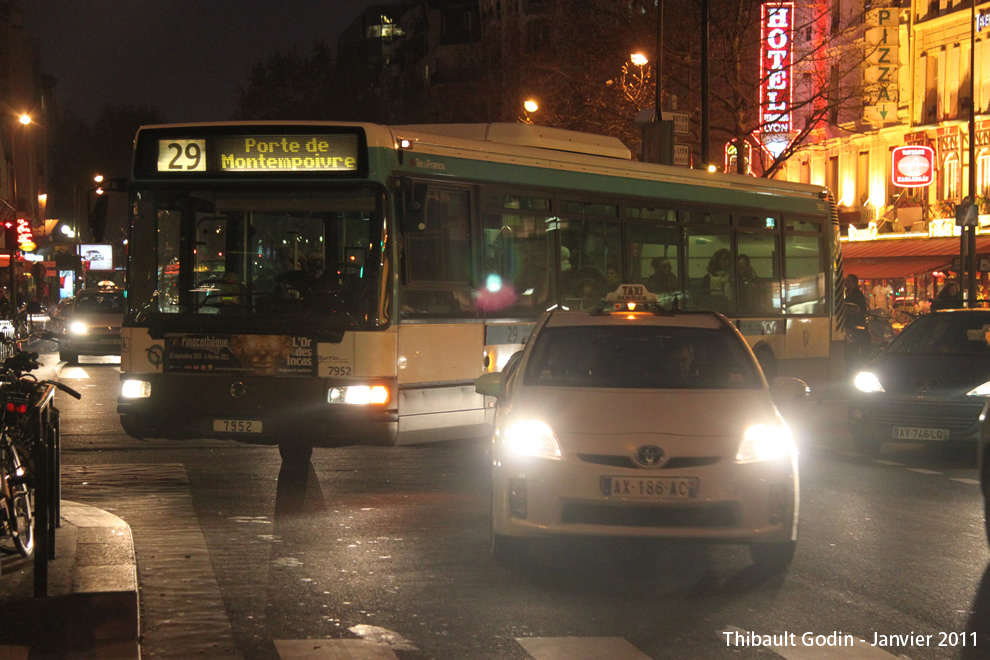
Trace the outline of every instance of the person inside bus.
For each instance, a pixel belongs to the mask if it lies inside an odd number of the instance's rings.
[[[653,273],[646,281],[647,288],[650,292],[657,293],[671,293],[678,290],[679,284],[677,276],[673,273],[670,261],[664,257],[654,257],[651,262],[651,266]]]
[[[711,308],[716,311],[722,311],[728,309],[733,296],[732,287],[732,257],[730,251],[725,248],[721,248],[712,255],[706,268],[707,272],[702,281],[702,297],[707,296],[707,300]]]
[[[758,277],[755,269],[751,264],[748,254],[739,254],[737,260],[737,281],[739,292],[739,304],[742,311],[755,311],[759,306],[759,294],[757,281]]]
[[[614,265],[608,265],[605,272],[606,284],[606,292],[613,292],[617,290],[622,283],[619,274],[618,268]]]
[[[602,297],[600,285],[594,280],[588,279],[581,282],[581,298],[579,307],[580,311],[588,312],[599,311],[602,309]]]

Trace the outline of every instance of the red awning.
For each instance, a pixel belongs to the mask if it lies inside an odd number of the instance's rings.
[[[842,254],[845,261],[856,259],[873,258],[892,258],[949,256],[944,262],[949,263],[952,257],[960,254],[960,237],[949,237],[947,238],[916,238],[905,239],[846,242],[842,244]],[[990,254],[990,236],[976,236],[976,254]]]
[[[943,270],[948,267],[951,261],[951,256],[941,256],[941,257],[889,259],[844,259],[844,274],[855,274],[860,280],[869,279],[899,279],[912,277],[938,270]]]

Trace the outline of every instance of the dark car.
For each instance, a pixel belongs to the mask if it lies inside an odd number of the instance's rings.
[[[849,401],[849,425],[857,450],[864,455],[877,455],[885,442],[922,442],[926,443],[975,442],[986,432],[986,409],[990,394],[990,309],[969,309],[940,311],[922,316],[906,326],[880,355],[856,374]]]
[[[80,291],[64,314],[63,327],[64,337],[60,343],[60,359],[69,364],[76,364],[80,355],[87,356],[119,355],[121,343],[120,331],[124,309],[124,295],[121,289],[104,287],[96,289]]]

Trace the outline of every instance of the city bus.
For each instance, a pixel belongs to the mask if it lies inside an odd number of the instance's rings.
[[[478,437],[490,426],[495,403],[474,392],[474,378],[500,368],[524,345],[539,314],[554,305],[592,309],[620,283],[642,283],[678,309],[718,310],[745,335],[770,380],[779,373],[822,384],[843,370],[835,361],[841,329],[841,266],[833,201],[824,187],[637,162],[618,139],[524,124],[383,125],[333,122],[232,122],[141,127],[137,134],[129,190],[131,210],[118,410],[123,428],[133,437],[212,437],[278,445],[283,461],[309,460],[314,446],[409,444]]]

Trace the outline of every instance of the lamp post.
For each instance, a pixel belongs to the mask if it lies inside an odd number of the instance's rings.
[[[12,175],[12,192],[14,203],[15,216],[19,215],[20,207],[19,203],[18,186],[17,149],[16,150],[17,136],[16,126],[11,134],[11,151],[10,155]],[[16,245],[8,245],[10,256],[9,267],[10,293],[10,307],[12,311],[16,310],[17,304],[16,277],[16,262],[18,250]],[[32,118],[26,113],[21,113],[17,118],[17,122],[24,126],[31,124]]]

